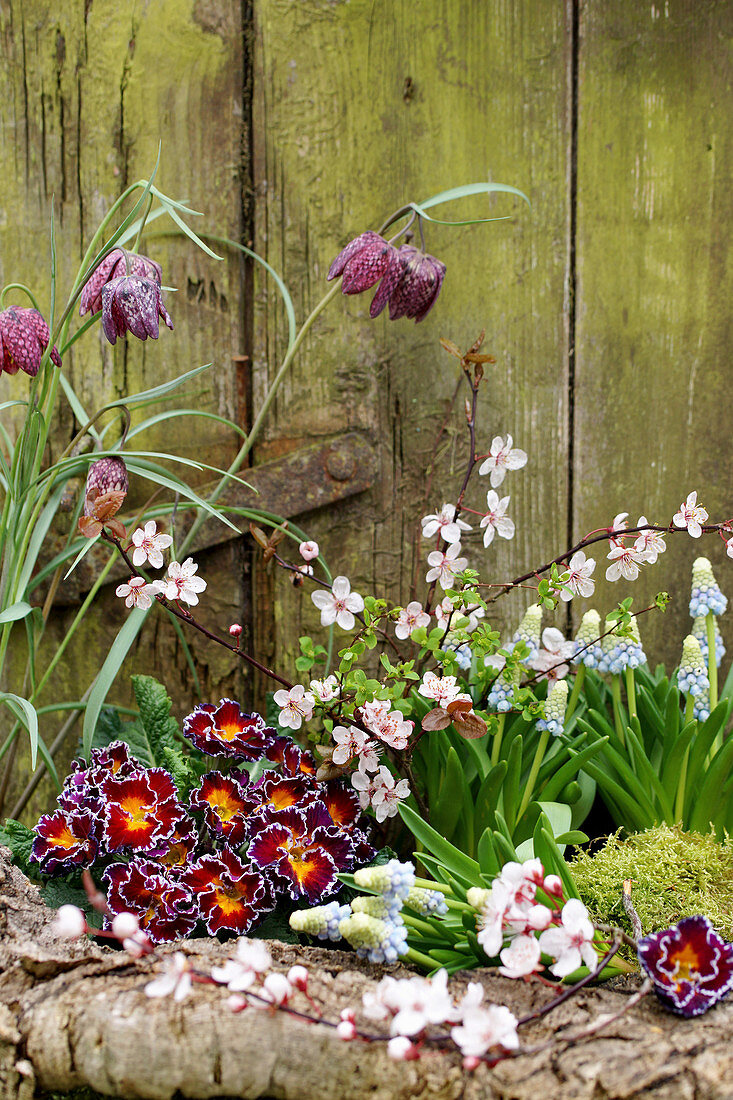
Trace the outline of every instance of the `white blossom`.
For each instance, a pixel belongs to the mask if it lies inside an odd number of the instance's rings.
[[[289,690],[281,689],[275,692],[273,696],[274,702],[280,709],[278,720],[280,726],[296,730],[300,728],[303,722],[311,719],[315,702],[313,694],[306,692],[303,685],[296,684]]]
[[[378,822],[382,822],[387,818],[397,815],[400,802],[409,797],[410,789],[407,779],[402,779],[396,783],[394,777],[388,769],[382,765],[376,774],[377,784],[371,796],[371,804]]]
[[[449,544],[459,542],[462,536],[461,531],[471,531],[471,525],[460,519],[455,519],[456,509],[454,505],[445,503],[439,513],[426,515],[421,520],[423,537],[429,538],[439,533],[441,538]]]
[[[500,499],[497,493],[492,489],[487,492],[487,505],[488,511],[480,521],[480,527],[485,528],[484,535],[484,546],[488,547],[493,541],[495,533],[501,537],[507,539],[513,538],[515,533],[515,526],[514,521],[505,515],[510,499],[509,495]]]
[[[688,494],[686,501],[681,504],[679,510],[673,517],[673,524],[679,528],[687,528],[688,533],[695,538],[699,538],[702,533],[702,525],[706,523],[709,517],[707,510],[701,505],[697,505],[697,491]]]
[[[541,969],[540,957],[541,953],[538,939],[533,935],[519,935],[514,938],[509,945],[500,952],[501,965],[498,970],[506,977],[515,978],[523,977]]]
[[[560,598],[567,603],[572,599],[574,595],[589,598],[594,593],[595,583],[591,578],[597,562],[591,558],[587,560],[584,551],[577,551],[570,559],[567,572],[561,576],[562,583],[568,587],[560,590]]]
[[[396,637],[402,640],[407,639],[416,628],[429,626],[430,620],[430,615],[423,611],[422,605],[417,601],[412,601],[404,608],[400,609],[399,616],[395,623],[395,633]]]
[[[136,529],[131,536],[131,540],[135,548],[132,557],[133,564],[138,568],[147,561],[153,568],[162,568],[164,563],[161,551],[170,547],[173,541],[170,535],[163,533],[158,533],[156,522],[152,520],[146,523],[143,528]]]
[[[199,567],[190,556],[181,564],[175,561],[169,564],[165,581],[160,583],[164,584],[163,593],[166,599],[180,601],[193,606],[198,604],[198,594],[204,591],[207,587],[206,583],[202,578],[195,575]]]
[[[302,558],[307,562],[309,562],[319,556],[319,547],[317,542],[313,540],[309,540],[299,543],[299,552]]]
[[[144,990],[146,996],[150,998],[164,997],[172,993],[175,1001],[181,1001],[188,996],[192,988],[192,980],[189,961],[182,952],[176,952],[165,960],[162,974],[158,977],[145,985]]]
[[[650,530],[640,532],[634,544],[634,548],[640,556],[640,558],[650,564],[654,564],[657,560],[658,556],[666,551],[666,544],[664,535],[659,532]],[[647,518],[643,515],[639,517],[637,525],[639,527],[645,526],[648,522]]]
[[[450,1034],[464,1056],[481,1057],[488,1051],[496,1047],[501,1047],[507,1050],[517,1049],[519,1045],[517,1030],[518,1021],[506,1006],[492,1005],[474,1008],[465,1013],[462,1025],[452,1028]]]
[[[439,550],[432,551],[427,558],[427,562],[431,566],[426,575],[426,581],[429,583],[437,580],[444,591],[453,587],[453,581],[455,574],[463,571],[467,566],[467,559],[459,556],[461,549],[460,541],[449,546],[445,553]]]
[[[606,557],[613,562],[606,570],[606,579],[610,581],[617,581],[622,576],[627,580],[632,581],[637,579],[639,572],[639,563],[645,560],[635,548],[617,544],[612,547]]]
[[[311,599],[321,613],[321,625],[329,626],[335,623],[344,630],[352,630],[355,624],[354,614],[364,610],[364,601],[361,595],[356,592],[352,592],[349,580],[344,576],[337,576],[334,580],[330,591],[319,589],[311,594]]]
[[[549,968],[556,977],[563,978],[580,967],[582,961],[591,971],[597,967],[598,957],[593,944],[594,929],[589,917],[587,909],[579,899],[573,898],[566,902],[561,913],[562,926],[549,928],[542,932],[539,938],[539,945],[541,952],[551,956],[557,961]]]
[[[146,610],[151,607],[153,597],[160,592],[159,582],[147,583],[142,577],[131,577],[128,583],[120,584],[115,591],[116,595],[124,598],[126,607],[130,608],[134,606]]]
[[[529,459],[525,451],[513,447],[512,435],[508,435],[505,442],[501,436],[494,437],[491,444],[489,455],[481,465],[478,471],[479,475],[490,474],[490,483],[492,488],[497,488],[502,484],[507,470],[515,470],[524,467]]]
[[[569,666],[566,662],[574,656],[576,647],[575,642],[567,640],[559,629],[550,626],[542,631],[542,646],[534,657],[528,660],[529,667],[541,673],[540,679],[547,679],[551,682],[562,679],[568,674]]]
[[[336,675],[331,675],[322,680],[315,679],[310,681],[310,689],[315,698],[321,703],[329,702],[336,698],[339,694],[339,684]]]

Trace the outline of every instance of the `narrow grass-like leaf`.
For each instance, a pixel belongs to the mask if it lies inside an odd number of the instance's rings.
[[[31,767],[35,771],[39,744],[38,716],[35,708],[31,702],[13,693],[3,692],[0,695],[0,703],[4,703],[14,716],[28,732],[31,754]]]
[[[77,422],[80,428],[88,424],[91,418],[82,405],[73,388],[64,374],[63,370],[58,370],[60,384],[64,392]],[[97,429],[94,425],[90,425],[87,429],[87,433],[98,443],[102,440]]]
[[[84,756],[88,759],[93,736],[99,714],[114,681],[146,618],[147,612],[137,608],[133,608],[107,653],[105,660],[96,677],[88,699],[83,726],[82,739]]]
[[[143,432],[162,422],[172,419],[189,416],[202,417],[223,424],[234,432],[246,439],[247,433],[232,421],[225,417],[202,410],[183,408],[176,408],[156,415],[146,419],[128,432],[127,437],[128,441]]]
[[[480,868],[478,863],[460,851],[423,820],[417,813],[403,804],[399,809],[400,816],[414,837],[450,872],[474,885],[480,885]]]
[[[410,207],[426,220],[446,225],[464,225],[481,224],[493,221],[504,220],[512,215],[495,218],[482,218],[459,220],[449,220],[436,218],[429,215],[425,212],[432,207],[475,195],[483,194],[504,193],[511,194],[520,198],[531,208],[531,203],[525,194],[513,186],[487,182],[465,185],[439,193],[419,203],[409,203]]]
[[[25,618],[32,610],[31,606],[26,601],[19,601],[0,611],[0,624],[19,620]]]

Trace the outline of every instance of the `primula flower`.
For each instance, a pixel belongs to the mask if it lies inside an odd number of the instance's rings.
[[[67,873],[78,867],[91,865],[97,857],[99,824],[91,810],[83,808],[59,809],[40,818],[34,829],[36,835],[31,850],[31,859],[39,863],[42,873],[50,875]]]
[[[340,575],[334,579],[330,593],[326,590],[317,590],[311,594],[311,599],[321,613],[321,625],[329,626],[335,623],[344,630],[352,630],[355,623],[354,614],[364,610],[364,601],[360,594],[352,592],[348,578]]]
[[[508,435],[505,442],[501,436],[494,437],[491,444],[489,455],[481,465],[478,471],[479,475],[490,474],[490,486],[495,489],[502,484],[507,470],[516,470],[525,466],[528,460],[526,452],[513,446],[512,436]]]
[[[706,509],[701,505],[697,505],[697,491],[692,491],[687,497],[686,501],[681,504],[679,510],[673,517],[673,524],[680,529],[685,528],[692,537],[699,538],[702,533],[702,526],[707,522],[709,515]]]
[[[272,815],[292,807],[303,808],[319,796],[322,788],[314,783],[310,777],[302,773],[290,776],[282,776],[270,771],[265,773],[257,783],[249,787],[246,796],[246,811],[249,816],[257,815],[267,822],[272,821]]]
[[[455,519],[456,510],[455,505],[447,503],[442,506],[440,513],[425,515],[421,521],[423,538],[430,538],[438,534],[445,542],[452,544],[460,541],[463,531],[470,531],[472,526],[460,519]]]
[[[189,888],[195,900],[198,911],[211,935],[221,931],[245,932],[266,913],[273,909],[274,897],[270,885],[257,868],[245,863],[232,851],[224,848],[217,856],[205,855],[196,863],[185,870],[181,876],[181,882]]]
[[[231,847],[238,848],[245,842],[247,831],[247,821],[245,815],[247,804],[242,784],[232,776],[227,776],[215,771],[208,773],[203,777],[199,786],[191,791],[189,798],[191,809],[203,811],[205,824],[215,836],[223,836]],[[246,780],[246,773],[242,773],[242,777]]]
[[[110,853],[123,848],[140,851],[149,851],[169,837],[178,823],[186,817],[184,811],[177,799],[175,785],[169,773],[161,768],[148,768],[129,778],[109,778],[102,784],[102,794],[105,799],[103,833],[105,845]]]
[[[189,936],[197,923],[190,891],[177,879],[172,878],[163,868],[151,861],[137,858],[127,863],[117,863],[107,868],[102,877],[108,883],[107,902],[113,914],[130,911],[139,919],[141,930],[156,944]],[[108,926],[113,918],[107,917],[104,923]]]
[[[404,266],[397,249],[374,231],[366,231],[348,243],[331,264],[327,276],[328,281],[342,275],[342,292],[347,295],[361,293],[383,280],[378,292],[372,302],[370,313],[373,318],[384,308],[391,294],[403,276]]]
[[[199,567],[190,556],[182,564],[174,561],[169,564],[165,580],[160,582],[162,594],[169,600],[181,601],[192,606],[199,604],[198,594],[204,591],[208,585],[202,578],[195,575]]]
[[[634,545],[635,550],[640,554],[643,560],[650,564],[656,563],[658,556],[666,551],[666,544],[664,535],[657,531],[651,530],[647,530],[639,533]],[[647,518],[643,515],[638,518],[637,527],[645,526],[648,522]]]
[[[386,279],[379,288],[372,306],[372,316],[376,316],[388,299],[390,321],[404,316],[415,319],[418,324],[431,310],[440,292],[446,269],[446,265],[431,255],[422,252],[410,244],[402,244],[398,250],[398,258],[402,265],[402,275],[395,288],[391,289]]]
[[[629,581],[637,580],[639,573],[639,563],[646,560],[642,553],[633,547],[627,547],[618,543],[613,546],[606,557],[613,562],[607,569],[605,575],[607,580],[614,582],[622,577]]]
[[[154,280],[160,285],[162,281],[162,270],[159,264],[145,256],[129,252],[119,247],[111,251],[98,265],[84,286],[80,298],[80,315],[83,316],[88,312],[96,313],[102,310],[102,293],[104,285],[112,280],[128,274]]]
[[[202,704],[184,719],[183,732],[199,750],[210,755],[225,755],[252,761],[261,759],[275,731],[267,727],[260,714],[243,712],[236,701],[224,698],[218,705]]]
[[[42,356],[49,343],[50,335],[47,323],[36,309],[24,307],[10,307],[0,312],[0,371],[13,375],[20,369],[30,376],[35,378],[40,367]],[[54,345],[50,356],[52,363],[59,368],[62,364],[58,352]]]
[[[265,752],[266,759],[276,764],[280,767],[283,776],[305,775],[315,779],[317,765],[312,753],[302,749],[290,737],[276,736],[267,744]],[[274,733],[273,729],[268,731],[270,733]]]
[[[160,283],[151,278],[134,275],[123,275],[106,282],[102,289],[102,328],[107,339],[113,346],[118,338],[128,331],[143,341],[149,336],[158,340],[160,317],[169,329],[173,330],[173,323],[163,304]]]
[[[448,547],[444,554],[441,550],[432,551],[427,557],[427,562],[431,566],[426,575],[427,583],[437,581],[444,591],[454,587],[454,578],[456,574],[466,569],[468,562],[466,558],[460,557],[461,546],[460,542],[455,542]]]
[[[587,559],[584,551],[577,551],[570,559],[567,573],[561,576],[562,583],[567,586],[560,591],[560,598],[567,603],[572,599],[574,595],[589,598],[594,593],[595,583],[591,578],[597,562],[593,559]]]
[[[275,703],[280,709],[278,720],[280,727],[288,727],[294,730],[299,729],[304,721],[308,721],[312,718],[315,701],[313,694],[306,691],[303,685],[297,684],[289,690],[281,689],[275,692],[273,698]]]
[[[131,577],[129,582],[121,584],[115,589],[115,594],[119,597],[124,599],[127,608],[136,607],[146,610],[150,608],[154,597],[160,594],[160,588],[156,582],[149,583],[140,577]]]
[[[303,898],[314,903],[333,892],[336,886],[338,871],[347,869],[351,864],[351,846],[347,837],[335,828],[325,806],[316,801],[303,810],[292,809],[284,810],[276,820],[261,829],[250,845],[248,856],[257,866],[279,876],[286,883],[292,900]]]
[[[640,964],[652,980],[655,993],[667,1008],[676,1013],[688,1017],[702,1014],[727,995],[733,987],[733,944],[726,943],[714,929],[709,919],[703,916],[691,916],[682,919],[675,927],[651,934],[641,939],[638,945],[638,956]]]
[[[479,526],[485,528],[484,537],[484,546],[488,547],[493,541],[495,533],[506,540],[514,537],[515,531],[515,522],[505,515],[510,499],[510,495],[500,499],[497,493],[492,489],[487,492],[487,505],[488,511],[481,520]]]
[[[153,568],[162,568],[164,563],[161,551],[170,547],[173,541],[172,536],[162,532],[157,533],[157,523],[153,520],[149,520],[143,528],[138,528],[132,533],[131,540],[135,548],[132,557],[133,564],[138,567],[148,562]]]
[[[420,627],[428,627],[430,623],[430,615],[423,611],[422,605],[417,601],[412,601],[405,607],[400,609],[398,618],[395,622],[395,634],[397,638],[404,640],[408,638],[414,630]]]
[[[552,956],[557,961],[549,968],[557,978],[563,978],[580,967],[581,961],[592,971],[597,968],[598,956],[593,945],[594,928],[589,918],[587,909],[579,899],[575,898],[566,901],[561,913],[562,926],[549,928],[540,934],[539,943],[541,952]]]

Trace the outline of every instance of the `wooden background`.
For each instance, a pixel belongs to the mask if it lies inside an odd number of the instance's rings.
[[[465,541],[471,564],[499,582],[537,565],[622,511],[666,524],[693,487],[716,521],[732,512],[729,357],[731,128],[729,122],[731,4],[707,0],[308,0],[140,0],[134,4],[95,0],[0,0],[0,133],[4,167],[0,198],[0,282],[27,281],[47,303],[50,207],[55,201],[62,286],[68,285],[93,228],[124,185],[149,173],[162,140],[159,186],[203,212],[201,227],[252,245],[283,274],[302,319],[323,295],[329,262],[344,243],[403,204],[459,184],[487,179],[517,185],[531,198],[532,210],[511,199],[471,200],[444,216],[513,214],[512,220],[465,228],[427,226],[426,245],[449,267],[440,301],[424,323],[368,318],[370,295],[334,301],[312,331],[279,394],[254,453],[253,464],[274,463],[312,443],[326,445],[356,432],[375,453],[371,488],[356,495],[316,471],[342,501],[309,513],[310,478],[282,471],[291,513],[356,589],[399,600],[425,568],[418,519],[454,494],[467,454],[460,400],[450,414],[458,373],[438,342],[442,335],[466,347],[483,327],[496,361],[480,402],[479,449],[509,431],[530,456],[529,466],[505,479],[518,535],[485,551],[477,532]],[[272,283],[230,251],[219,264],[180,239],[149,237],[144,250],[161,260],[175,329],[156,342],[107,345],[99,330],[71,351],[64,366],[88,407],[213,361],[185,400],[249,424],[282,357],[287,323]],[[259,567],[248,544],[211,528],[200,571],[210,583],[202,614],[212,626],[242,620],[257,655],[290,675],[298,633],[318,634],[318,615],[307,595]],[[647,616],[641,631],[651,661],[675,662],[688,622],[689,566],[698,552],[710,555],[723,588],[733,598],[732,563],[717,538],[699,546],[684,535],[632,590],[600,583],[593,603],[603,611],[630,592],[641,602],[663,588],[674,594],[667,616]],[[182,714],[194,703],[192,680],[169,626],[153,615],[124,668],[115,698],[129,702],[128,673],[152,670],[165,680]],[[53,690],[67,699],[87,686],[125,614],[109,589],[83,637],[72,646]],[[233,437],[201,420],[168,422],[145,444],[225,465],[237,448]],[[261,705],[265,689],[218,651],[197,647],[198,671],[207,700],[234,693],[248,706]],[[495,624],[510,630],[532,594],[525,592],[496,605]],[[73,615],[80,585],[70,586],[52,626],[58,637]],[[24,380],[2,376],[2,400],[22,390]],[[66,412],[54,446],[63,447],[74,430]],[[488,484],[483,479],[468,502],[481,509]],[[571,627],[584,610],[572,604]]]

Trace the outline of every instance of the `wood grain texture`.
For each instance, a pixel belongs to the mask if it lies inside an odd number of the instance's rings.
[[[610,524],[617,512],[629,510],[633,523],[642,512],[653,522],[666,524],[693,488],[715,521],[729,518],[733,464],[731,437],[730,299],[733,290],[727,240],[732,214],[729,182],[733,165],[730,120],[730,38],[733,27],[731,6],[708,0],[677,0],[647,5],[590,0],[581,12],[578,132],[578,273],[575,399],[576,428],[574,474],[575,534]],[[668,540],[669,551],[627,591],[603,582],[596,591],[600,608],[632,592],[641,606],[660,588],[674,593],[669,612],[641,626],[650,662],[677,663],[682,636],[688,631],[689,566],[699,553],[711,557],[722,588],[733,596],[730,563],[721,540],[709,538],[697,544],[685,534]],[[721,621],[731,650],[730,614]],[[596,570],[602,573],[608,563],[602,558]]]
[[[533,211],[508,198],[470,202],[436,211],[445,217],[514,215],[512,220],[463,229],[427,226],[426,247],[448,265],[441,299],[423,323],[369,319],[370,293],[332,303],[297,361],[269,425],[268,439],[328,433],[347,427],[371,433],[381,446],[381,488],[360,501],[313,519],[312,529],[337,572],[348,574],[356,588],[399,600],[417,574],[422,585],[428,548],[419,538],[419,517],[454,496],[464,472],[467,449],[462,394],[434,459],[434,445],[457,380],[456,364],[438,346],[442,335],[465,347],[486,327],[486,349],[498,359],[481,399],[479,448],[487,452],[493,435],[509,433],[531,453],[531,465],[504,482],[519,533],[512,543],[499,540],[486,552],[476,533],[467,540],[470,562],[500,581],[520,572],[563,543],[567,504],[567,351],[563,311],[567,273],[568,167],[567,38],[563,3],[505,2],[456,4],[441,0],[416,4],[381,0],[341,2],[263,0],[257,6],[256,144],[257,246],[296,289],[296,307],[304,315],[325,292],[327,266],[345,242],[404,204],[458,184],[490,179],[516,185],[530,195]],[[277,652],[288,660],[296,633],[314,630],[318,620],[310,601],[277,584]],[[257,381],[261,393],[284,340],[282,312],[265,289],[258,303]],[[502,604],[496,619],[506,625],[528,601],[520,597]],[[482,509],[489,483],[480,480],[467,503]]]

